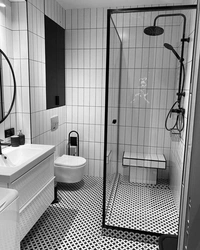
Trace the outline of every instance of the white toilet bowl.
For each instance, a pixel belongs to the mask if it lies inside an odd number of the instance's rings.
[[[70,183],[74,183],[78,182],[82,180],[84,174],[84,170],[86,163],[86,159],[82,157],[76,156],[66,155],[62,155],[62,156],[57,158],[54,163],[56,180],[58,182]]]

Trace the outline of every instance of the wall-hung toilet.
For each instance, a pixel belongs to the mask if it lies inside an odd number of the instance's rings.
[[[84,174],[84,170],[86,165],[86,159],[82,157],[76,156],[67,155],[63,155],[63,156],[57,158],[54,163],[55,169],[56,182],[70,183],[74,183],[78,182],[82,180]]]

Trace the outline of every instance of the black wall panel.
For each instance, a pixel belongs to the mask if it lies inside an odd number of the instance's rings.
[[[65,105],[65,30],[52,20],[45,15],[45,41],[46,63],[46,93],[47,109],[49,109]]]

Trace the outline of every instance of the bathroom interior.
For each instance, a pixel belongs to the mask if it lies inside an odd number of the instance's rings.
[[[122,249],[168,250],[163,242],[168,239],[177,246],[173,249],[182,250],[186,244],[185,235],[185,225],[187,192],[183,191],[183,184],[189,172],[188,167],[192,144],[192,134],[197,86],[199,50],[198,39],[198,24],[199,4],[197,0],[151,1],[136,1],[115,5],[111,2],[101,5],[78,3],[78,7],[74,7],[70,1],[58,0],[3,0],[4,7],[0,5],[0,49],[6,56],[1,53],[0,134],[2,154],[1,165],[7,160],[15,162],[21,167],[11,167],[8,180],[4,182],[5,166],[0,166],[0,187],[19,190],[19,215],[17,227],[21,227],[20,236],[13,237],[14,247],[5,244],[4,250],[21,249]],[[78,172],[74,174],[75,181],[69,181],[68,174],[62,172],[60,166],[69,153],[70,134],[73,130],[78,132],[78,155],[82,161],[84,177],[79,179]],[[63,34],[57,37],[64,52],[48,50],[48,43],[53,35],[47,33],[47,23],[60,29]],[[16,135],[21,131],[25,136],[25,145],[17,147],[8,147],[3,145],[15,139],[5,135],[5,131],[13,127]],[[48,59],[54,60],[58,56],[64,65],[60,68],[47,70]],[[16,88],[14,88],[13,75],[6,57],[11,64],[15,76]],[[6,237],[0,225],[0,238]],[[29,190],[36,192],[28,197]],[[26,181],[19,181],[26,175]],[[58,81],[63,83],[57,87]],[[50,99],[52,94],[54,105]],[[51,204],[56,197],[56,203]]]

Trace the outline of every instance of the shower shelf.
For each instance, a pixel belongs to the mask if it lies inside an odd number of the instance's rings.
[[[138,153],[124,152],[123,155],[122,160],[122,164],[123,166],[136,167],[149,168],[162,169],[166,169],[166,160],[164,155],[160,154],[150,154]]]

